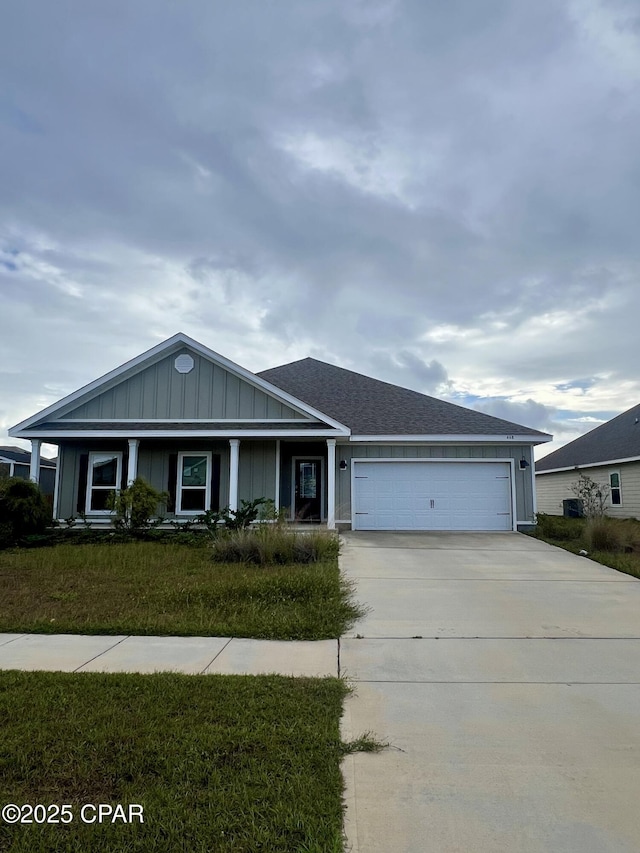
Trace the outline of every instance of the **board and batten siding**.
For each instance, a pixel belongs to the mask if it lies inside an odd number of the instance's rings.
[[[221,509],[229,504],[229,478],[230,448],[227,440],[212,441],[184,439],[168,445],[155,441],[141,442],[138,457],[138,475],[160,492],[169,491],[170,455],[182,452],[199,452],[207,451],[220,456],[220,492],[219,505]],[[276,467],[276,448],[275,441],[241,441],[239,469],[239,499],[248,501],[262,497],[275,500]],[[123,468],[126,472],[128,446],[126,440],[119,438],[111,441],[59,444],[60,483],[58,517],[62,519],[77,516],[80,457],[92,451],[120,451],[123,455]],[[173,518],[173,513],[166,513],[167,518]]]
[[[116,452],[123,453],[123,472],[126,472],[128,448],[127,440],[119,439],[88,442],[60,443],[59,448],[60,483],[59,489],[58,518],[63,519],[78,516],[78,493],[80,474],[80,460],[82,455],[93,451]],[[169,459],[171,454],[181,451],[208,451],[221,456],[221,471],[229,471],[229,445],[223,441],[215,442],[191,441],[186,440],[172,447],[168,447],[152,442],[140,444],[138,459],[138,475],[146,480],[152,487],[161,492],[168,491],[169,485]],[[228,472],[227,476],[221,475],[220,491],[221,507],[228,501]],[[166,513],[167,517],[173,517],[171,513]]]
[[[578,482],[581,472],[596,482],[609,485],[609,473],[616,471],[620,473],[621,497],[623,502],[619,505],[612,505],[609,497],[605,511],[608,516],[622,518],[640,518],[640,462],[625,463],[584,468],[569,471],[536,475],[536,486],[538,511],[552,515],[563,515],[563,500],[577,497],[571,490],[571,485]]]
[[[410,459],[438,459],[444,461],[448,459],[515,459],[515,474],[517,522],[534,523],[533,489],[532,485],[531,468],[520,470],[518,463],[521,458],[532,464],[531,446],[493,445],[463,446],[424,445],[401,445],[338,444],[336,450],[336,520],[351,521],[351,460],[355,458],[373,459],[377,458]],[[347,470],[340,470],[339,465],[342,460],[347,461]]]
[[[61,411],[56,417],[75,419],[195,419],[306,419],[305,415],[284,404],[242,379],[194,352],[184,349],[163,358],[133,375],[116,380],[90,400]],[[174,367],[176,356],[187,353],[194,359],[194,368],[188,373],[179,373]]]
[[[119,440],[82,443],[68,443],[60,442],[58,446],[59,490],[57,518],[62,519],[74,518],[78,517],[78,489],[80,470],[80,460],[82,455],[94,451],[103,451],[108,452],[119,451],[125,455],[127,450],[127,441]]]
[[[276,441],[240,441],[238,499],[250,501],[262,497],[270,499],[275,501],[276,473]],[[222,470],[229,472],[228,460],[227,465]],[[225,485],[228,492],[228,483]]]

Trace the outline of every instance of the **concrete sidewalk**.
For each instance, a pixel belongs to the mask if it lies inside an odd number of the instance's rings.
[[[41,670],[75,672],[131,672],[148,673],[170,671],[192,674],[276,674],[317,677],[338,675],[338,640],[289,642],[238,638],[62,635],[0,634],[0,669]]]
[[[357,584],[356,598],[373,609],[341,643],[341,673],[355,682],[355,695],[347,698],[342,737],[349,738],[369,730],[392,746],[378,755],[358,754],[346,757],[343,770],[347,785],[346,831],[352,853],[504,853],[638,853],[640,846],[640,581],[520,534],[425,534],[347,533],[341,569]]]

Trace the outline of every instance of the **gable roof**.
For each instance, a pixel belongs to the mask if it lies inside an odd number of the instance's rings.
[[[640,404],[633,407],[544,457],[536,463],[536,474],[552,470],[574,468],[578,466],[640,458]]]
[[[311,358],[304,359],[260,372],[256,374],[350,427],[354,436],[424,435],[481,436],[520,436],[541,442],[551,440],[550,435],[521,425],[466,408]]]
[[[51,423],[66,416],[73,406],[78,406],[130,379],[158,360],[185,348],[213,363],[242,381],[277,401],[294,409],[306,419],[314,422],[314,426],[342,434],[348,434],[348,428],[302,400],[294,398],[283,389],[274,386],[264,379],[206,347],[183,333],[179,333],[166,340],[16,425],[9,430],[10,436],[25,437],[44,434],[41,427],[45,427],[45,432],[52,431]],[[103,432],[108,430],[106,424],[123,418],[107,418],[101,426]],[[81,429],[80,424],[76,422],[72,430]],[[156,431],[171,427],[158,425]],[[132,424],[125,424],[126,429],[132,429]],[[71,435],[71,427],[65,431]],[[63,432],[59,426],[56,432]],[[149,423],[149,418],[142,418]]]

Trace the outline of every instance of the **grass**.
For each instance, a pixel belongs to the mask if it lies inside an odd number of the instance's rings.
[[[340,575],[336,557],[304,565],[246,565],[213,563],[209,548],[198,548],[170,543],[134,542],[92,545],[61,545],[45,548],[0,551],[0,632],[215,636],[227,636],[309,640],[333,638],[342,635],[364,612],[353,602],[351,585]]]
[[[608,517],[590,520],[538,514],[538,524],[534,533],[535,537],[574,553],[585,549],[591,559],[621,572],[640,578],[640,523],[634,519],[613,519]]]
[[[221,532],[214,541],[212,549],[214,560],[218,562],[237,562],[261,565],[281,565],[295,563],[309,563],[337,559],[339,551],[339,541],[336,535],[323,530],[310,530],[302,532],[292,531],[281,525],[262,525],[257,528]]]
[[[342,744],[338,725],[347,688],[341,680],[280,677],[27,673],[11,671],[0,673],[0,803],[71,804],[75,820],[67,825],[8,825],[0,820],[0,850],[15,853],[107,853],[187,850],[191,853],[294,853],[337,853],[343,850],[341,758],[345,753],[368,746],[371,737],[363,735],[363,743]],[[82,804],[142,804],[144,823],[85,824],[79,819]]]

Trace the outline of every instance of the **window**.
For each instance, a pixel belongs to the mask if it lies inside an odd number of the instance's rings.
[[[87,514],[110,514],[107,506],[108,498],[110,493],[118,490],[121,482],[122,462],[122,452],[93,452],[89,454],[88,465],[86,503],[85,510]]]
[[[622,503],[621,498],[621,492],[620,473],[616,471],[617,472],[610,472],[609,477],[610,493],[612,505],[619,505]]]
[[[205,452],[195,452],[191,453],[180,453],[178,461],[177,503],[176,514],[196,514],[203,513],[210,505],[211,481],[211,453]]]

